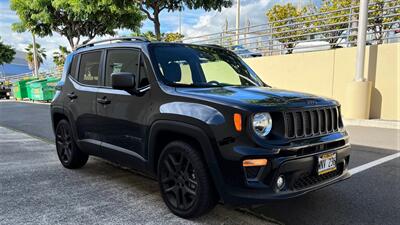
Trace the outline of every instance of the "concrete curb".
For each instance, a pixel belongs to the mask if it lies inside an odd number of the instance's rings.
[[[2,102],[14,102],[23,103],[34,104],[49,105],[50,105],[50,102],[42,102],[34,101],[36,102],[32,101],[28,101],[20,100],[11,99],[7,100],[0,100],[0,104]]]
[[[361,126],[370,127],[383,128],[400,130],[400,121],[396,121],[378,120],[371,119],[371,120],[351,119],[343,119],[343,122],[345,126]]]

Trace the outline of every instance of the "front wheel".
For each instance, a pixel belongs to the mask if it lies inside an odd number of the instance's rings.
[[[185,218],[196,218],[206,213],[212,209],[217,202],[217,196],[205,163],[204,162],[199,152],[190,145],[181,141],[174,141],[167,145],[164,149],[160,157],[158,164],[158,178],[162,197],[169,209],[176,215]]]
[[[72,132],[71,127],[68,121],[63,119],[57,124],[56,131],[56,146],[58,157],[63,166],[69,169],[75,169],[80,168],[84,166],[88,160],[88,155],[82,152],[77,146],[72,136]]]

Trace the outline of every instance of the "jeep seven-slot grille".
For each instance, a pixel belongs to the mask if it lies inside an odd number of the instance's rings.
[[[331,133],[336,132],[341,126],[340,114],[337,107],[332,107],[328,108],[322,108],[297,111],[284,112],[285,130],[285,134],[286,138],[296,138]]]

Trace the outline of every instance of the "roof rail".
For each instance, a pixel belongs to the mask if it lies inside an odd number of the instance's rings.
[[[221,48],[225,48],[226,47],[216,44],[203,44],[204,46],[215,47]]]
[[[81,45],[76,48],[76,50],[87,47],[91,47],[97,44],[106,42],[119,41],[136,41],[149,42],[149,40],[144,37],[139,37],[134,36],[130,37],[118,37],[101,40]]]

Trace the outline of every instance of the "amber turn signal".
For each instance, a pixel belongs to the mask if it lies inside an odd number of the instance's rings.
[[[243,167],[247,167],[260,166],[266,166],[268,162],[268,160],[266,159],[248,159],[243,161]]]
[[[241,114],[237,113],[235,113],[234,116],[234,123],[236,131],[240,132],[242,129],[242,119]]]

